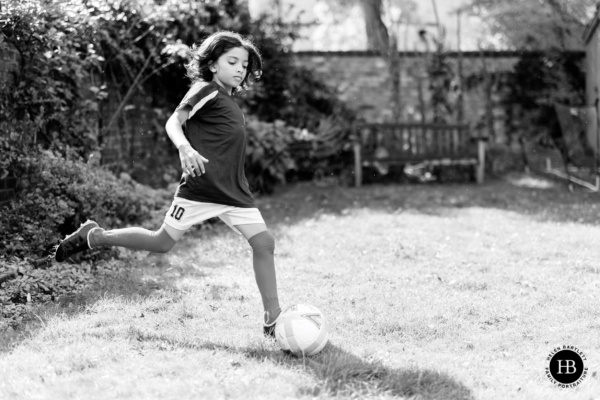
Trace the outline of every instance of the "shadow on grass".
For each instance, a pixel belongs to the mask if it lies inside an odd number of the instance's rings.
[[[319,383],[313,387],[303,388],[301,394],[316,395],[324,391],[334,395],[348,396],[346,395],[382,394],[403,397],[414,397],[424,399],[444,399],[453,400],[474,398],[469,389],[446,374],[432,370],[412,368],[408,369],[390,368],[378,361],[366,361],[330,343],[322,353],[313,358],[299,359],[295,357],[286,355],[284,359],[280,358],[282,364],[289,363],[295,365],[301,363],[314,374]]]
[[[259,207],[270,226],[278,230],[285,230],[287,226],[325,214],[331,214],[342,217],[356,209],[369,209],[382,212],[395,213],[410,211],[431,215],[445,215],[455,210],[473,207],[495,209],[518,213],[542,222],[572,222],[582,224],[600,225],[600,194],[579,189],[571,193],[564,185],[552,182],[545,177],[532,175],[530,176],[491,180],[482,185],[472,184],[377,184],[365,185],[359,188],[353,187],[332,186],[320,187],[312,183],[301,183],[282,187],[273,197],[267,197],[259,199]]]
[[[301,367],[314,376],[319,383],[313,386],[300,388],[298,396],[319,396],[323,394],[342,397],[363,398],[367,396],[391,396],[403,398],[461,400],[474,399],[471,390],[445,373],[426,369],[408,368],[390,368],[378,361],[367,361],[338,347],[330,342],[321,353],[312,357],[296,357],[288,353],[265,346],[238,347],[229,345],[206,342],[191,347],[212,350],[220,350],[241,354],[250,359],[255,359],[260,361],[269,360],[278,365],[296,368]]]
[[[136,299],[149,297],[160,291],[177,291],[176,282],[181,275],[198,276],[206,276],[206,274],[186,264],[172,262],[167,255],[139,252],[148,254],[135,260],[122,260],[119,264],[122,268],[95,276],[93,284],[80,293],[61,299],[59,304],[64,307],[71,307],[86,306],[102,297],[121,297],[125,299]]]
[[[142,298],[147,298],[160,292],[177,291],[176,282],[182,275],[201,277],[206,276],[205,269],[199,270],[190,265],[173,262],[165,255],[142,252],[148,255],[137,259],[126,259],[97,262],[97,271],[91,275],[91,284],[81,292],[61,297],[58,301],[51,302],[33,307],[22,324],[13,329],[0,331],[0,353],[8,352],[33,335],[45,325],[46,320],[55,315],[75,316],[84,312],[92,304],[104,297],[120,297],[124,299],[138,300]]]

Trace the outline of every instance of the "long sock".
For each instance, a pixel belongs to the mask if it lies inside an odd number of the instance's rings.
[[[137,227],[131,227],[122,229],[106,230],[96,228],[91,231],[89,237],[89,243],[92,248],[103,246],[114,246],[123,247],[136,250],[143,250],[158,253],[166,253],[173,247],[176,242],[165,230],[153,231]]]
[[[279,314],[281,310],[278,297],[276,275],[274,260],[274,251],[275,245],[273,235],[268,231],[263,231],[251,237],[248,241],[253,250],[253,266],[256,280],[262,299],[264,309],[267,313],[267,323],[271,323]]]

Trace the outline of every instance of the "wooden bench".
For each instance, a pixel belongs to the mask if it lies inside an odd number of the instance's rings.
[[[414,165],[423,166],[468,165],[473,166],[477,183],[484,182],[485,150],[486,138],[473,136],[468,125],[443,125],[410,123],[402,124],[364,124],[357,127],[354,145],[355,183],[359,187],[362,183],[362,171],[364,166],[374,165],[397,165],[401,166]]]

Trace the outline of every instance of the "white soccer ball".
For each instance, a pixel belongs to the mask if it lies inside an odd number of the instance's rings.
[[[275,329],[275,336],[277,341],[283,350],[289,351],[296,355],[311,356],[320,352],[326,346],[328,339],[328,327],[326,319],[319,309],[311,305],[297,304],[284,309],[277,321]]]

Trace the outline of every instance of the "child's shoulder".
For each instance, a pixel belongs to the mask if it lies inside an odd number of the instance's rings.
[[[190,86],[189,92],[197,93],[204,92],[208,94],[209,93],[214,91],[218,91],[218,85],[217,83],[213,81],[209,82],[199,80],[195,82]]]
[[[181,104],[187,104],[192,106],[192,107],[199,103],[205,104],[207,101],[216,97],[218,93],[218,84],[215,82],[210,82],[198,81],[193,83],[184,97],[181,102]]]

